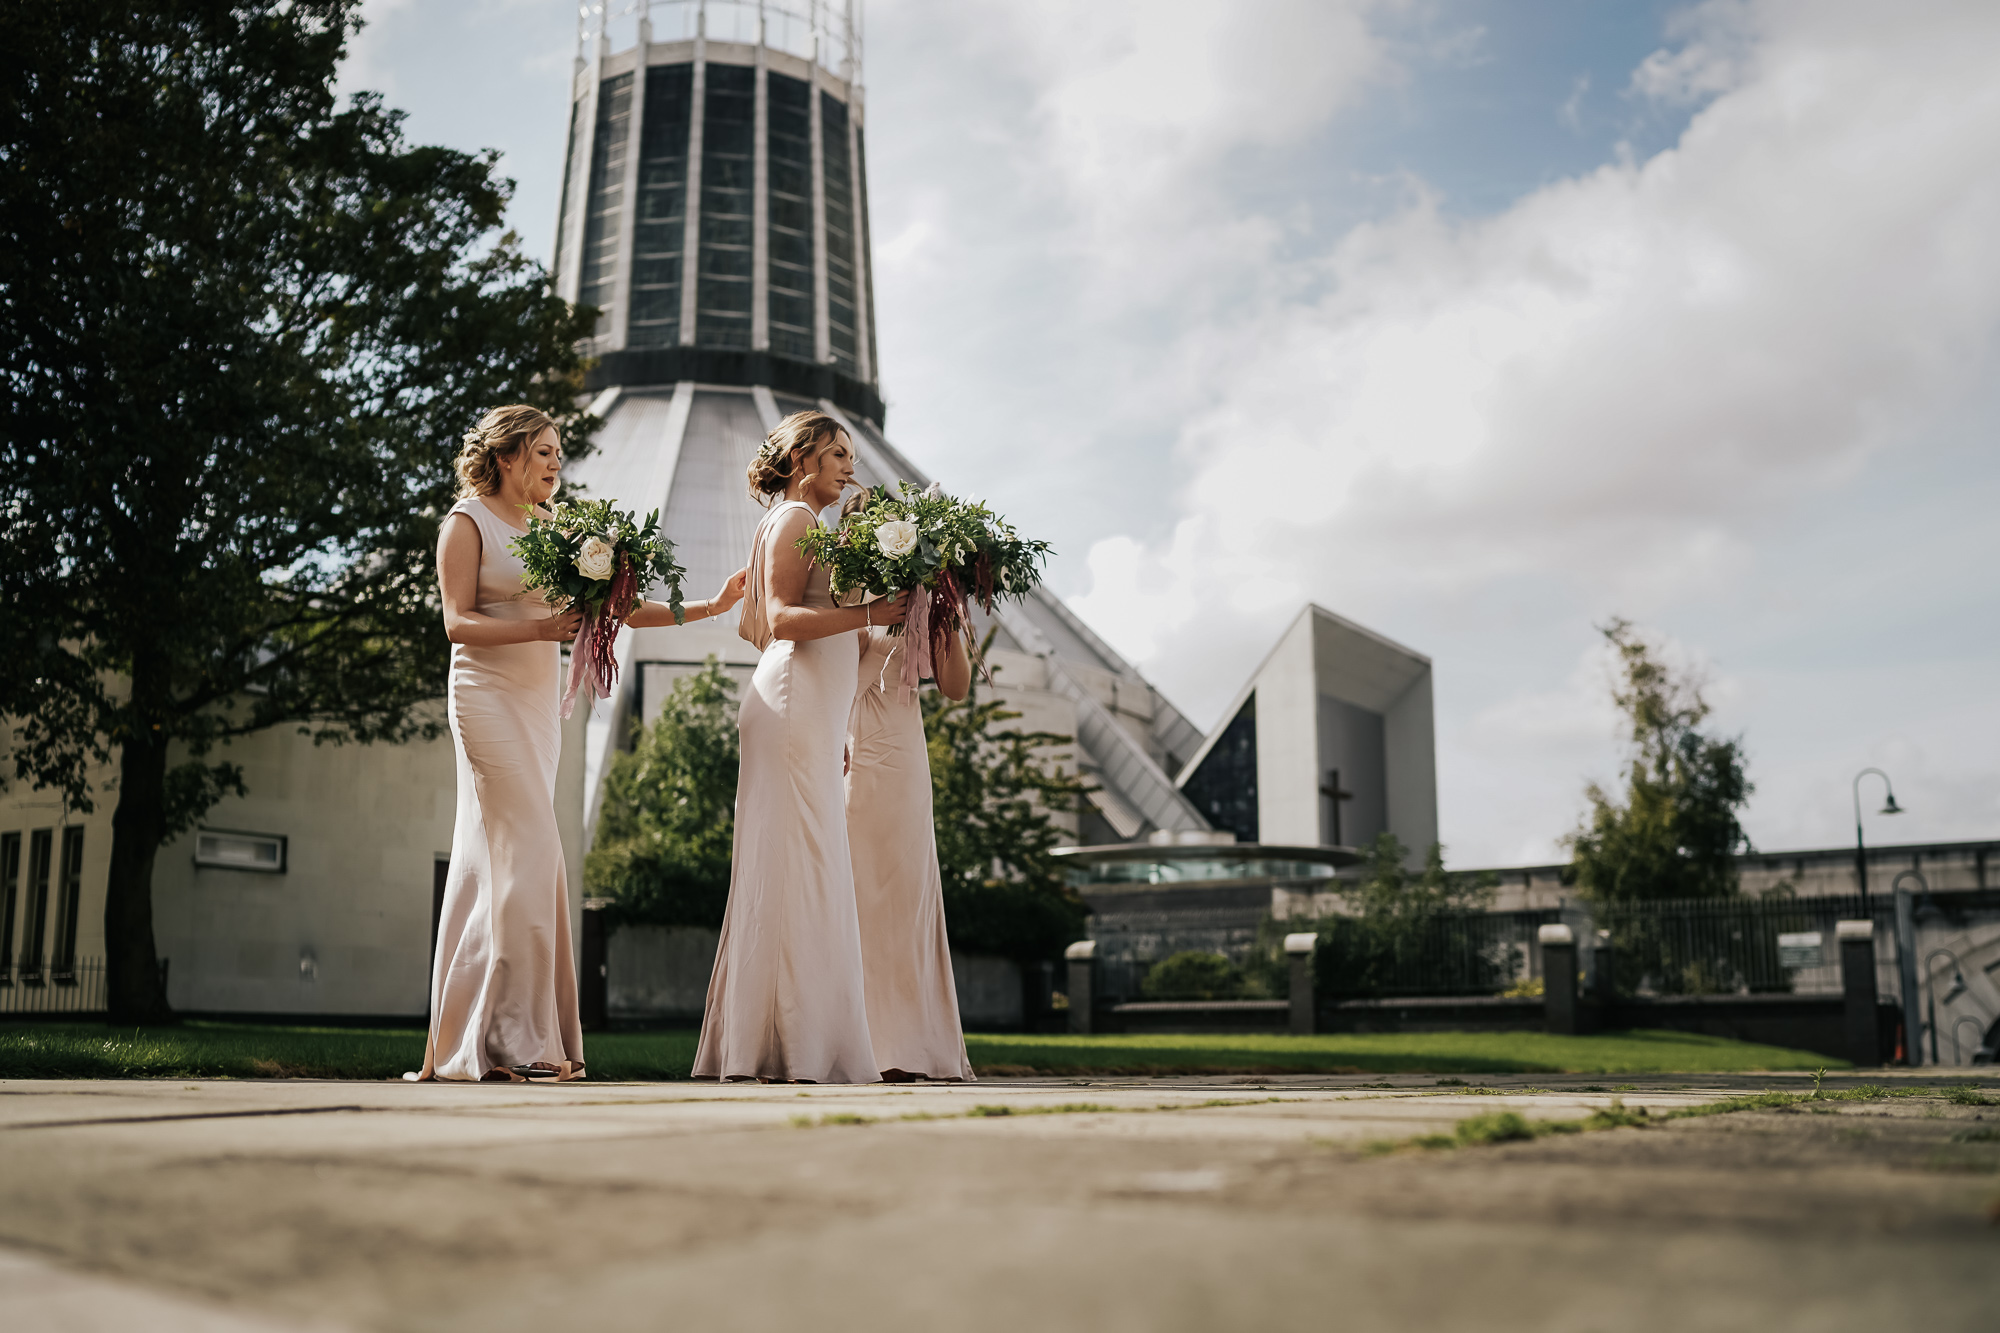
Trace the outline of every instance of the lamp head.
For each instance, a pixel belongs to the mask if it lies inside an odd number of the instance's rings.
[[[1951,986],[1945,996],[1941,997],[1940,1003],[1950,1004],[1968,989],[1961,973],[1955,969]]]
[[[1887,801],[1880,813],[1884,815],[1893,815],[1904,813],[1903,808],[1898,805],[1892,791],[1887,795]]]

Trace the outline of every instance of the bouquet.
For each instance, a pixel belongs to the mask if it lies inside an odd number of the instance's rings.
[[[682,582],[686,572],[674,561],[674,546],[659,533],[657,509],[640,526],[629,512],[617,510],[607,501],[573,501],[555,505],[546,519],[529,514],[529,531],[508,544],[524,563],[523,586],[541,590],[558,614],[580,609],[584,620],[572,648],[570,678],[561,703],[561,717],[569,718],[579,687],[587,683],[586,702],[609,695],[617,676],[614,648],[617,631],[652,582],[664,583],[676,623],[683,623]]]
[[[969,652],[976,656],[969,619],[970,603],[976,600],[989,614],[996,599],[1023,598],[1040,582],[1050,543],[1021,539],[1012,527],[982,504],[947,496],[936,483],[925,489],[900,481],[895,492],[880,486],[868,492],[866,502],[834,529],[814,528],[798,541],[798,548],[829,571],[830,590],[838,604],[849,605],[910,590],[913,595],[905,625],[891,628],[892,635],[909,630],[909,646],[903,656],[902,681],[907,691],[935,672],[934,663],[948,651],[952,634],[965,634]]]

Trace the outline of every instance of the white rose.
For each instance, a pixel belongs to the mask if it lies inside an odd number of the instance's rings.
[[[574,562],[578,571],[588,578],[596,580],[608,579],[612,576],[615,566],[615,546],[600,537],[592,536],[585,539]]]
[[[876,530],[876,541],[878,548],[883,554],[893,559],[906,555],[916,547],[918,539],[918,527],[910,520],[892,520],[882,523]]]

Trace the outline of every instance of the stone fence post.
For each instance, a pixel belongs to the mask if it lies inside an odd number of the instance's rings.
[[[1881,1063],[1879,1044],[1875,958],[1873,935],[1874,921],[1870,920],[1844,920],[1836,923],[1844,1001],[1844,1026],[1849,1058],[1856,1067],[1872,1067]],[[1905,1041],[1910,1041],[1911,1022],[1905,1015]]]
[[[1572,1036],[1578,1032],[1577,953],[1574,935],[1568,924],[1543,924],[1538,930],[1538,940],[1541,947],[1545,992],[1545,1024],[1547,1032]]]
[[[608,899],[588,898],[583,901],[581,913],[579,973],[579,1018],[581,1027],[589,1032],[606,1028],[608,1018],[607,932],[605,928],[604,909],[610,904]]]
[[[1601,929],[1595,932],[1593,967],[1593,993],[1598,1005],[1609,1008],[1616,1001],[1616,953],[1609,930]]]
[[[1283,942],[1289,965],[1289,1030],[1292,1035],[1312,1035],[1316,1029],[1316,1003],[1313,965],[1318,939],[1317,932],[1287,933]]]
[[[1073,1034],[1090,1034],[1094,1029],[1096,940],[1081,940],[1073,943],[1066,948],[1069,1030]]]

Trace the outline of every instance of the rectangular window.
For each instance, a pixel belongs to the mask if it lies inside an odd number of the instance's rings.
[[[709,63],[706,67],[700,209],[697,344],[704,347],[749,349],[751,316],[755,71],[752,67]]]
[[[10,985],[12,980],[10,968],[14,958],[16,913],[21,866],[22,836],[18,831],[0,835],[0,985]]]
[[[689,141],[691,125],[692,64],[651,67],[647,72],[642,126],[628,347],[669,347],[679,342]]]
[[[767,305],[772,353],[804,362],[814,361],[812,171],[810,136],[810,86],[805,82],[772,72],[768,77],[768,143],[769,289]]]
[[[19,959],[23,982],[40,985],[44,954],[43,950],[53,845],[53,830],[43,829],[30,832],[27,884]]]
[[[197,866],[275,873],[283,873],[287,867],[287,839],[282,836],[204,829],[197,832],[194,860]]]
[[[71,826],[62,830],[60,868],[57,884],[55,925],[52,964],[57,982],[74,985],[74,972],[82,871],[84,828]]]
[[[624,200],[623,192],[631,112],[633,76],[629,72],[604,81],[600,88],[591,157],[591,174],[585,221],[578,304],[600,309],[596,331],[600,336],[612,329],[610,308],[615,294],[617,252]]]
[[[824,90],[821,94],[822,143],[829,307],[829,342],[832,359],[837,369],[850,376],[858,374],[856,355],[854,203],[847,106]]]

